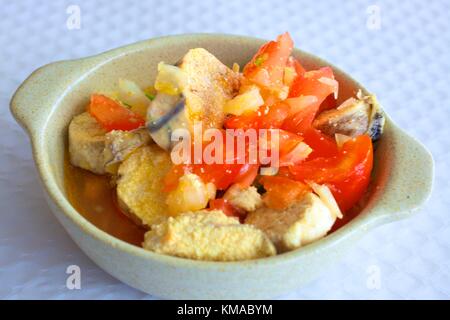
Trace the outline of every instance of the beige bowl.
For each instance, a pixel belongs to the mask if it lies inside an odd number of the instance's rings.
[[[375,152],[375,165],[372,183],[364,208],[359,215],[343,227],[321,240],[297,250],[270,258],[239,262],[202,262],[155,254],[124,242],[100,230],[78,213],[67,199],[64,187],[63,164],[68,124],[73,116],[83,111],[92,92],[112,90],[119,77],[131,79],[143,86],[152,85],[158,62],[174,63],[191,48],[204,47],[229,66],[235,61],[242,65],[248,61],[264,40],[238,36],[198,34],[164,37],[136,43],[84,59],[52,63],[33,72],[17,91],[11,102],[11,110],[18,123],[24,127],[30,136],[35,162],[51,208],[57,218],[80,248],[98,265],[113,276],[131,286],[158,297],[191,299],[222,298],[234,299],[271,298],[298,287],[313,279],[321,270],[337,260],[347,248],[370,229],[381,224],[407,217],[428,199],[432,188],[433,162],[430,153],[417,141],[402,131],[388,117],[385,132]],[[340,99],[355,95],[357,89],[363,87],[343,72],[333,67],[340,84]],[[295,54],[307,68],[311,68],[330,64],[299,50],[295,50]]]

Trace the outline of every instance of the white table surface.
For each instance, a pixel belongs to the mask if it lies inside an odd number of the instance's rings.
[[[347,71],[376,93],[387,111],[399,125],[426,144],[433,154],[436,162],[436,177],[433,195],[423,209],[410,219],[383,226],[369,233],[350,250],[342,260],[310,284],[280,298],[323,298],[376,299],[381,298],[450,299],[450,171],[448,165],[450,155],[450,2],[445,0],[373,1],[273,1],[263,0],[242,2],[237,0],[217,1],[111,1],[40,1],[26,0],[14,1],[0,0],[0,277],[0,298],[13,299],[37,298],[52,299],[131,299],[153,299],[150,296],[124,285],[101,270],[80,251],[53,217],[44,199],[33,163],[28,138],[11,117],[8,106],[11,95],[28,74],[41,65],[57,60],[83,57],[140,40],[162,35],[195,32],[216,32],[252,35],[269,39],[286,30],[290,31],[298,47],[318,55]],[[66,286],[66,267],[77,264],[81,269],[81,290],[68,290]],[[81,11],[81,29],[68,30],[66,21],[69,16],[66,12],[69,5],[78,5]],[[380,24],[366,24],[374,4],[379,12]]]

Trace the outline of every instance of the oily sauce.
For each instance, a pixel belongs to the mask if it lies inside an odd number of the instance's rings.
[[[115,188],[111,182],[111,178],[107,175],[98,175],[83,169],[78,168],[70,164],[68,154],[66,154],[64,164],[65,187],[68,199],[76,210],[85,218],[97,227],[111,235],[129,243],[140,246],[143,241],[146,230],[138,226],[122,213],[116,204]]]

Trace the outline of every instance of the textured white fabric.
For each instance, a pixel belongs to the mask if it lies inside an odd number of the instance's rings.
[[[290,31],[298,47],[327,59],[348,72],[376,93],[387,111],[399,125],[426,144],[433,153],[436,163],[436,180],[434,193],[428,204],[415,216],[410,219],[384,226],[369,233],[350,250],[343,260],[310,284],[281,298],[450,298],[450,171],[448,167],[450,144],[450,2],[445,0],[373,1],[271,1],[267,0],[247,1],[230,0],[222,1],[115,1],[111,0],[93,1],[14,1],[0,0],[0,203],[1,207],[0,238],[0,298],[56,298],[60,299],[89,298],[152,298],[117,281],[96,266],[79,250],[52,216],[45,202],[32,161],[28,139],[9,114],[8,105],[12,93],[28,74],[38,67],[51,61],[81,57],[154,36],[195,32],[217,32],[251,35],[269,39],[286,30]],[[67,290],[66,285],[66,268],[73,264],[81,267],[81,290]],[[81,29],[67,30],[68,5],[78,5],[81,10]],[[382,23],[377,24],[377,11]]]

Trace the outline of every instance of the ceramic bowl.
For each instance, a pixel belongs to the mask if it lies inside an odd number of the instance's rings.
[[[86,108],[91,92],[112,90],[120,77],[135,81],[142,86],[152,85],[158,62],[176,63],[190,48],[204,47],[230,67],[234,61],[243,66],[265,41],[248,37],[212,34],[194,34],[164,37],[136,43],[83,59],[51,63],[33,72],[18,89],[11,102],[11,110],[18,123],[26,130],[30,137],[34,158],[51,210],[79,247],[99,266],[114,277],[133,287],[158,297],[169,298],[200,299],[240,298],[244,299],[271,298],[299,287],[317,276],[321,270],[335,262],[359,237],[368,233],[370,229],[388,222],[408,217],[425,202],[431,193],[433,174],[433,163],[431,155],[424,146],[397,127],[388,116],[384,134],[376,147],[373,177],[364,207],[358,216],[341,228],[321,240],[294,251],[269,258],[238,262],[211,262],[195,261],[157,254],[119,240],[97,228],[77,212],[65,196],[63,166],[68,124],[74,115],[81,113]],[[340,83],[340,100],[355,94],[358,88],[368,92],[349,76],[335,67],[312,55],[296,49],[293,54],[299,58],[307,69],[328,65],[332,66]]]

